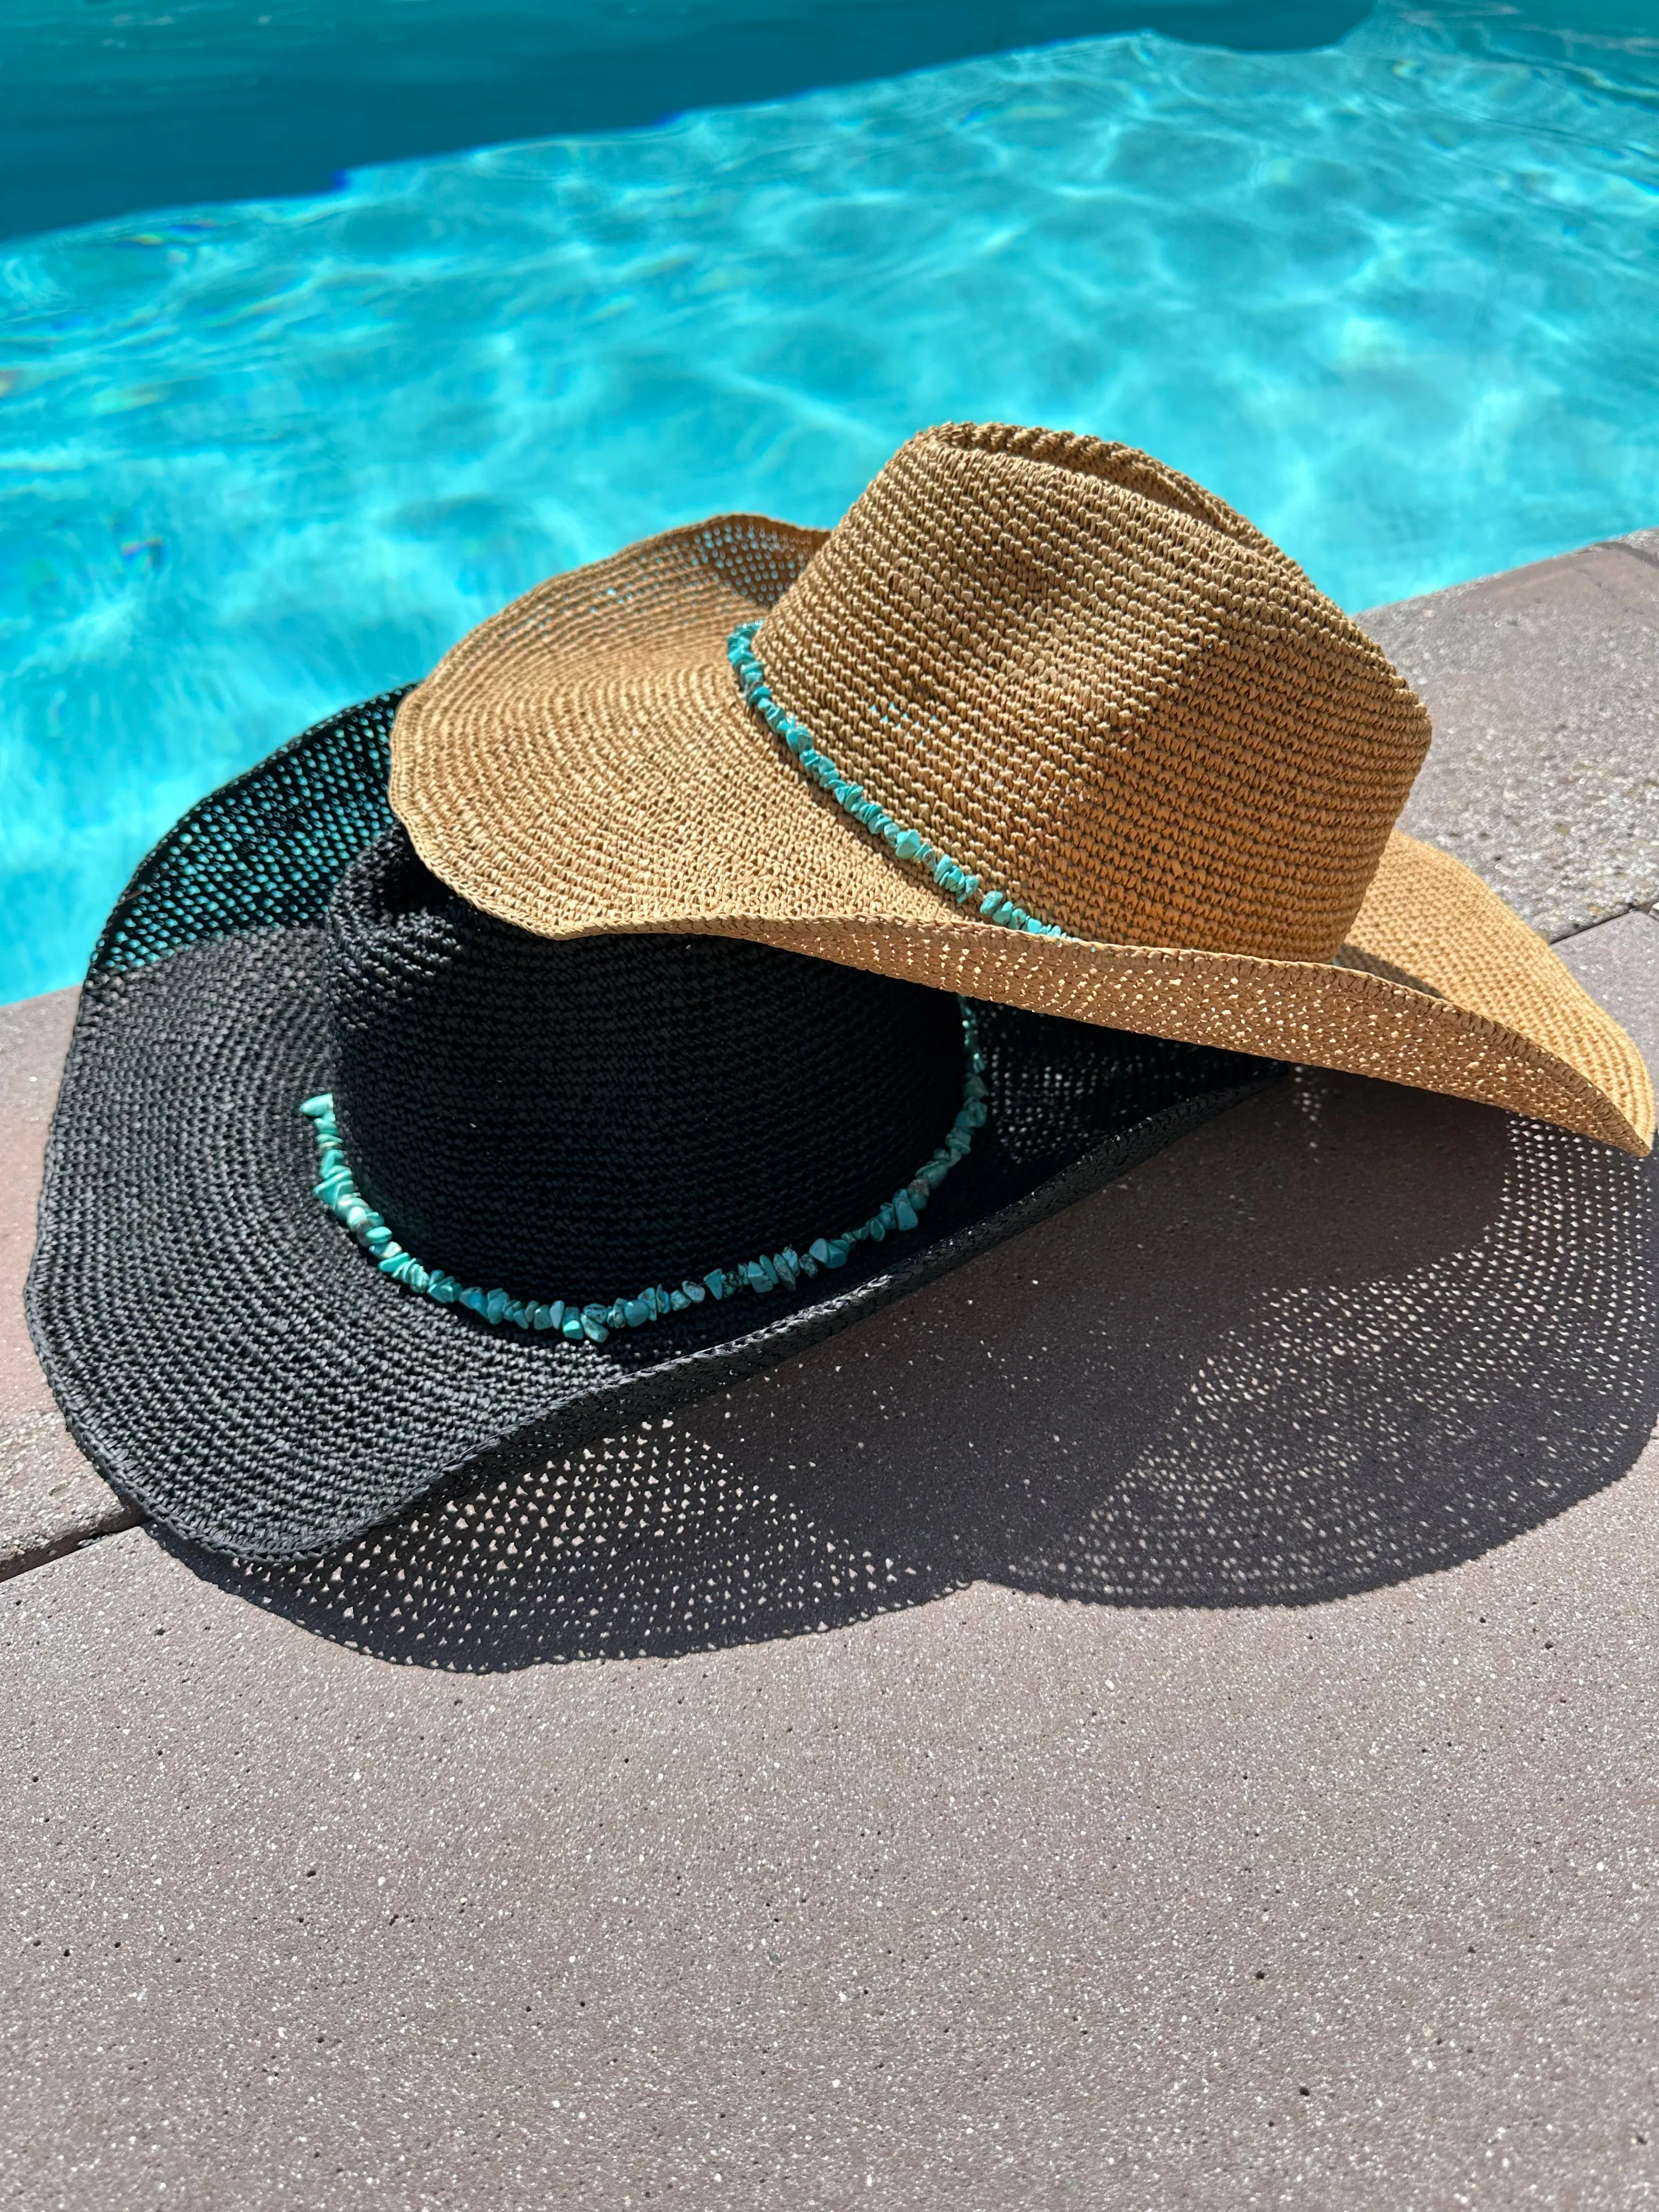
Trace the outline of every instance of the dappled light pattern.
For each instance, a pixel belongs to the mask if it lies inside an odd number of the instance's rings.
[[[1391,1583],[1478,1556],[1607,1486],[1630,1468],[1659,1412],[1652,1167],[1552,1128],[1381,1084],[1307,1073],[1176,1146],[1130,1177],[782,1368],[615,1441],[446,1498],[322,1561],[248,1569],[190,1553],[199,1571],[328,1637],[396,1661],[464,1670],[702,1649],[833,1628],[981,1579],[1092,1602],[1214,1606],[1306,1602]]]

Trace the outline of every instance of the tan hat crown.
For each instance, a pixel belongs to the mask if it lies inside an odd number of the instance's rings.
[[[471,904],[538,936],[678,931],[732,936],[1048,1015],[1352,1070],[1529,1112],[1640,1152],[1653,1132],[1653,1092],[1638,1051],[1535,934],[1462,864],[1394,827],[1431,735],[1426,713],[1374,644],[1260,532],[1198,485],[1130,448],[1038,429],[945,425],[905,447],[832,534],[733,514],[666,532],[539,586],[465,638],[398,708],[388,795],[427,866]],[[1046,933],[1007,925],[1012,905]]]
[[[1375,644],[1261,532],[1202,488],[1136,450],[1083,436],[995,425],[945,425],[913,439],[882,471],[766,618],[757,644],[773,695],[838,768],[895,817],[1039,919],[1085,939],[1328,962],[1343,945],[1431,738],[1428,714]]]

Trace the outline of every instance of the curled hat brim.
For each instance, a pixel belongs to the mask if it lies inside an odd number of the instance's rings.
[[[474,904],[544,937],[660,929],[730,934],[1047,1014],[1382,1078],[1531,1115],[1639,1155],[1650,1149],[1655,1119],[1653,1085],[1638,1048],[1540,939],[1470,872],[1448,855],[1395,831],[1335,963],[1023,935],[988,924],[862,832],[805,775],[740,696],[726,654],[732,629],[764,615],[825,537],[761,517],[734,514],[642,542],[603,562],[552,579],[468,635],[402,704],[393,735],[391,799],[428,867]]]
[[[409,1293],[382,1274],[313,1196],[315,1142],[297,1107],[331,1078],[321,925],[333,884],[384,827],[392,695],[321,724],[191,811],[143,862],[105,929],[82,994],[48,1150],[26,1310],[42,1364],[76,1442],[118,1492],[187,1539],[252,1560],[323,1553],[393,1517],[447,1480],[481,1478],[512,1454],[568,1450],[799,1351],[1085,1194],[1274,1078],[1273,1063],[992,1008],[985,1029],[991,1121],[911,1232],[860,1249],[846,1269],[763,1298],[743,1293],[599,1346],[497,1328]]]

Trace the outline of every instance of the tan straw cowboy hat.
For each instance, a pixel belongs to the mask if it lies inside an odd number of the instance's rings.
[[[1541,940],[1459,862],[1394,828],[1431,738],[1429,715],[1376,645],[1260,532],[1197,484],[1134,450],[1081,436],[995,425],[943,425],[912,440],[828,534],[741,514],[666,533],[542,585],[466,637],[401,705],[393,730],[391,801],[430,870],[474,906],[545,939],[663,931],[734,937],[1042,1013],[1388,1079],[1529,1114],[1639,1155],[1654,1132],[1654,1091],[1638,1051]]]

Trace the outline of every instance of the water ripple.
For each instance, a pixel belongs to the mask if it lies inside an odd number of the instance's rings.
[[[1186,47],[1152,36],[1091,40],[601,138],[517,146],[359,173],[340,193],[101,225],[42,240],[0,263],[0,869],[10,928],[0,957],[0,998],[71,981],[131,862],[186,803],[295,728],[349,700],[421,674],[458,634],[538,577],[677,521],[738,506],[830,522],[905,434],[935,419],[1001,416],[1091,429],[1149,447],[1236,501],[1349,605],[1391,599],[1659,520],[1659,42],[1514,37],[1382,9],[1336,48],[1286,55]]]

